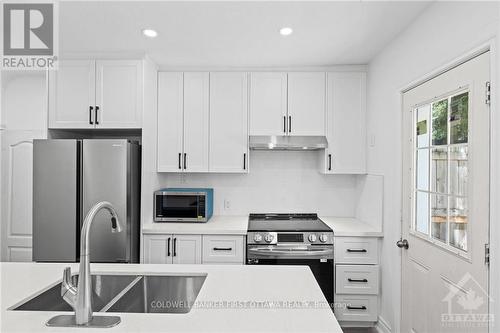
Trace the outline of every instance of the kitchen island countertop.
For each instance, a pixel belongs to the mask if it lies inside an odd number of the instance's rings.
[[[188,314],[153,314],[119,313],[122,323],[110,329],[58,328],[44,326],[47,320],[58,314],[66,314],[70,312],[12,311],[8,309],[61,280],[64,267],[71,266],[74,274],[78,269],[78,264],[40,263],[0,263],[1,278],[0,317],[0,332],[167,332],[335,332],[343,332],[331,310],[324,306],[326,301],[310,270],[306,266],[212,265],[168,265],[134,264],[91,264],[92,274],[102,273],[135,274],[208,274],[205,282],[195,303],[204,305],[192,309]],[[221,307],[226,301],[238,306]],[[271,306],[269,302],[283,302],[281,306]]]

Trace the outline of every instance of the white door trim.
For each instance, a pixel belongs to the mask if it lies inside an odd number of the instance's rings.
[[[500,92],[497,92],[496,84],[497,80],[497,66],[498,56],[496,50],[496,39],[491,39],[454,59],[442,66],[403,86],[399,89],[400,93],[400,111],[403,112],[404,108],[404,93],[486,52],[490,51],[490,79],[492,96],[491,97],[490,112],[490,202],[500,202],[500,190],[494,190],[500,187],[500,175],[495,175],[494,170],[500,168],[500,117],[496,114],[497,104],[497,97],[500,98]],[[490,253],[491,257],[488,281],[489,281],[489,313],[495,315],[493,316],[500,319],[500,306],[494,307],[494,299],[500,300],[500,284],[494,284],[491,277],[500,275],[500,259],[496,255],[497,249],[500,254],[500,244],[493,244],[491,235],[496,235],[500,234],[500,225],[490,222],[500,220],[500,209],[496,208],[498,205],[490,205],[490,210],[489,214],[490,220],[488,243],[490,244]],[[401,307],[403,303],[402,280],[402,264],[403,256],[400,254],[399,271],[399,287],[400,291],[399,304],[394,304],[395,314],[395,320],[394,327],[399,327],[400,332],[402,329],[402,314]],[[400,233],[402,236],[403,228],[403,195],[400,195],[401,199],[400,206]],[[401,170],[401,194],[404,194],[403,190],[406,174],[403,169],[403,164],[401,159],[399,167]],[[489,329],[492,333],[495,322],[491,320]],[[405,141],[405,134],[402,129],[401,132],[401,142]],[[401,117],[401,129],[404,127],[404,117]],[[401,150],[406,147],[402,144]],[[497,186],[492,186],[491,184],[497,184]]]

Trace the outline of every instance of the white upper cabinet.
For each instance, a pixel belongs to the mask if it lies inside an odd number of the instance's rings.
[[[157,147],[157,172],[182,172],[183,136],[183,72],[160,72],[158,75],[158,93],[157,134],[158,138]]]
[[[258,72],[250,74],[250,135],[286,135],[287,117],[287,74],[278,72]]]
[[[96,127],[103,128],[140,128],[142,123],[142,65],[141,61],[133,60],[98,60],[96,64]]]
[[[350,174],[362,174],[366,173],[366,74],[363,72],[338,72],[327,74],[327,133],[328,147],[322,160],[325,173]]]
[[[186,72],[184,75],[184,146],[183,164],[184,170],[188,172],[208,172],[209,150],[208,144],[209,130],[209,73]]]
[[[233,72],[218,72],[214,73],[210,73],[210,164],[209,169],[211,172],[244,173],[248,171],[248,86],[247,73]]]
[[[95,61],[91,60],[74,60],[70,61],[59,61],[59,70],[53,71],[49,71],[49,128],[93,128],[95,115]]]
[[[208,172],[209,134],[209,74],[194,72],[185,73],[177,72],[159,72],[158,83],[158,119],[157,172]]]
[[[49,128],[105,128],[142,128],[142,89],[143,85],[142,70],[142,62],[138,60],[62,60],[59,64],[59,70],[49,72]]]
[[[296,72],[292,73],[288,73],[288,119],[287,130],[289,135],[315,135],[320,136],[325,135],[325,115],[326,109],[325,105],[326,101],[326,81],[324,72]]]

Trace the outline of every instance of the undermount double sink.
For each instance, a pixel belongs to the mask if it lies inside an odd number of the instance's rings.
[[[206,279],[207,274],[191,275],[110,275],[98,274],[92,276],[92,303],[94,312],[148,313],[189,313]],[[36,295],[11,310],[34,311],[74,311],[61,297],[61,283],[59,283]],[[72,284],[77,285],[79,275],[72,275]]]

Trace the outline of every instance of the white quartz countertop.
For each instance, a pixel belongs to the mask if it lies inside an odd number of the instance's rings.
[[[142,228],[143,234],[162,234],[166,233],[187,234],[215,234],[238,235],[246,235],[248,223],[248,216],[213,216],[209,221],[204,223],[198,222],[186,222],[182,223],[160,222],[155,223],[153,222],[143,224]]]
[[[164,332],[342,332],[340,327],[332,311],[324,306],[326,301],[309,268],[301,266],[227,265],[168,265],[134,264],[91,264],[92,273],[145,274],[208,274],[196,301],[204,306],[194,307],[186,314],[152,314],[112,313],[121,317],[121,323],[113,328],[101,329],[75,328],[57,328],[44,326],[48,319],[64,312],[22,311],[12,311],[8,309],[26,299],[61,280],[63,268],[69,264],[41,263],[0,263],[1,289],[0,304],[1,308],[0,327],[1,332]],[[241,305],[236,307],[222,308],[216,305],[226,301]],[[271,306],[267,303],[256,302],[285,302],[283,306]],[[77,264],[71,264],[73,273],[78,269]],[[216,306],[205,306],[213,303]],[[257,308],[259,304],[265,307]],[[300,304],[308,306],[296,306]]]
[[[354,218],[320,216],[320,219],[328,225],[334,232],[334,236],[357,237],[383,237],[383,232],[366,223]]]

